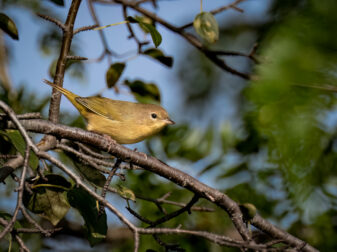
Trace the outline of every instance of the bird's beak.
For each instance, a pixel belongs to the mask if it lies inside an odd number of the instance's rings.
[[[166,121],[168,125],[172,125],[176,123],[175,122],[169,118],[167,119],[166,120]]]

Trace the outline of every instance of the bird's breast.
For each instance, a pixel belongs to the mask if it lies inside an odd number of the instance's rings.
[[[154,128],[148,125],[139,124],[136,122],[132,122],[128,121],[124,122],[113,120],[108,119],[94,113],[90,113],[87,117],[88,124],[87,127],[88,130],[111,136],[116,141],[121,144],[129,144],[139,142],[152,135],[156,134],[160,129]]]

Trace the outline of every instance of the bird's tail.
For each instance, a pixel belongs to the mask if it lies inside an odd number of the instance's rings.
[[[44,83],[49,85],[56,89],[67,97],[72,103],[74,102],[76,97],[77,97],[79,96],[62,87],[58,86],[51,82],[45,79],[43,81]]]

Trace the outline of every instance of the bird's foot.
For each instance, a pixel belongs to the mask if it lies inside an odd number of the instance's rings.
[[[108,141],[108,151],[106,152],[110,152],[111,148],[112,150],[113,145],[115,145],[117,143],[116,140],[115,140],[108,135],[104,134],[103,133],[103,137]]]

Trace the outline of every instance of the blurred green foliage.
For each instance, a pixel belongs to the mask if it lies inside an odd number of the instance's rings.
[[[220,37],[214,48],[225,50],[249,51],[256,39],[260,42],[257,56],[261,63],[253,68],[254,79],[243,88],[242,80],[228,77],[228,73],[223,73],[198,52],[186,50],[186,56],[178,64],[179,87],[184,110],[176,112],[184,116],[190,113],[198,119],[166,128],[161,134],[145,142],[146,150],[153,155],[178,167],[190,167],[190,171],[202,181],[225,192],[238,203],[253,203],[259,214],[323,251],[335,251],[337,247],[336,234],[337,180],[335,171],[337,158],[336,137],[336,95],[328,92],[295,85],[336,85],[337,41],[337,2],[333,0],[320,1],[310,0],[278,0],[271,6],[269,17],[255,23],[250,20],[233,20],[220,25]],[[193,197],[191,193],[146,171],[121,171],[125,173],[126,181],[113,178],[114,187],[130,189],[135,195],[155,199],[171,192],[168,200],[186,203]],[[234,236],[232,223],[223,210],[216,208],[214,213],[200,212],[185,213],[160,226],[186,228],[209,231]],[[41,98],[22,87],[11,97],[1,89],[0,97],[18,113],[42,111],[50,98]],[[239,251],[235,249],[221,248],[202,239],[184,236],[159,236],[165,243],[178,244],[178,248],[192,251],[196,248],[201,251]],[[135,203],[130,201],[130,207],[152,222],[165,214],[153,203],[137,198]],[[156,86],[147,87],[145,82],[128,82],[132,92],[138,97],[159,100],[160,96]],[[41,38],[43,51],[54,53],[59,46],[57,40],[60,36],[52,32]],[[156,251],[164,251],[151,236],[141,236],[140,250],[152,249]],[[68,125],[84,127],[84,121],[80,116],[63,113],[62,122]],[[0,153],[15,153],[13,147],[7,139],[0,138]],[[225,62],[247,69],[252,65],[249,59],[230,59]],[[132,248],[131,240],[113,251],[126,251]],[[163,204],[163,208],[169,213],[180,208],[169,204]],[[222,112],[229,109],[235,110],[234,116],[228,120]],[[213,207],[208,201],[200,200],[197,205]],[[223,107],[223,100],[230,100],[232,107]],[[209,114],[215,115],[216,120],[209,120]],[[51,41],[51,48],[45,48],[47,41]]]

